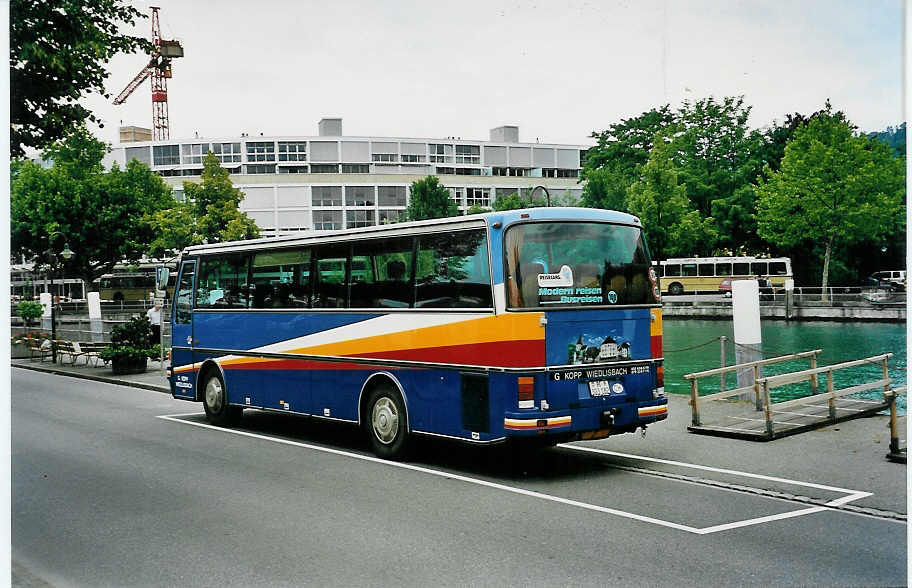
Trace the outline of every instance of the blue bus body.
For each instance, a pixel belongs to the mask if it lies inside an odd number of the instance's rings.
[[[203,403],[211,421],[224,422],[247,407],[357,423],[366,429],[379,456],[400,457],[408,435],[427,434],[489,444],[512,438],[532,438],[549,442],[597,438],[635,430],[667,417],[667,401],[664,395],[658,284],[644,256],[638,220],[626,214],[588,209],[542,208],[345,231],[324,235],[190,247],[183,252],[172,314],[172,364],[169,375],[173,397]],[[567,234],[615,231],[628,242],[621,257],[636,249],[636,263],[575,264],[571,255],[587,256],[595,242],[570,243],[576,253],[552,254],[553,268],[544,251],[569,242]],[[332,255],[346,258],[347,278],[320,275],[319,260]],[[352,275],[353,258],[368,265],[367,278]],[[405,277],[395,279],[393,269],[410,264]],[[585,271],[597,272],[590,282],[582,282]],[[278,291],[293,292],[280,303]]]

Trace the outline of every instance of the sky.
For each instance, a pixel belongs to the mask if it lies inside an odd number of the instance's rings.
[[[749,124],[759,129],[794,112],[808,114],[822,108],[827,98],[863,131],[881,130],[903,121],[903,5],[901,0],[677,0],[462,0],[458,2],[326,0],[133,0],[132,4],[148,15],[150,5],[159,5],[163,37],[181,41],[186,57],[175,61],[168,85],[171,139],[236,137],[243,133],[273,135],[317,135],[317,122],[323,117],[341,117],[346,136],[488,139],[490,129],[503,125],[518,125],[520,141],[591,145],[591,133],[663,104],[679,107],[683,100],[742,95],[753,108]],[[151,92],[148,80],[121,106],[97,95],[83,100],[106,124],[98,133],[104,140],[116,143],[119,124],[151,127]],[[108,91],[115,97],[146,64],[141,54],[115,56],[109,65]],[[150,36],[151,20],[140,21],[133,33]]]

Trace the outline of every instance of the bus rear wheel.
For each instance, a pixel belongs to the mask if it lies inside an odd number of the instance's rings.
[[[670,284],[668,290],[669,294],[674,295],[681,295],[684,291],[682,284],[675,282]]]
[[[226,425],[236,425],[241,419],[243,408],[229,405],[224,381],[220,374],[217,370],[210,370],[203,379],[203,403],[207,420],[212,424],[221,426]]]
[[[404,403],[401,396],[393,386],[386,384],[374,388],[370,395],[367,404],[365,427],[367,435],[373,451],[377,456],[385,459],[402,460],[407,457],[408,447],[408,427],[407,416]]]

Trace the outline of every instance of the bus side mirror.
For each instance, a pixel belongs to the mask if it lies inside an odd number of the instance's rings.
[[[155,286],[156,290],[164,291],[167,287],[170,274],[169,268],[162,266],[157,266],[155,276]]]

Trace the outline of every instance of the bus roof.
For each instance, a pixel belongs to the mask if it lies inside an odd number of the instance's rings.
[[[292,235],[192,246],[185,248],[181,254],[191,256],[247,250],[280,248],[372,237],[380,235],[387,237],[403,236],[438,231],[442,226],[452,230],[467,228],[484,228],[497,222],[501,222],[505,226],[521,221],[532,220],[587,220],[627,224],[640,227],[639,218],[621,212],[599,209],[567,207],[541,207],[417,221],[411,221],[391,224],[340,230],[303,233]]]

